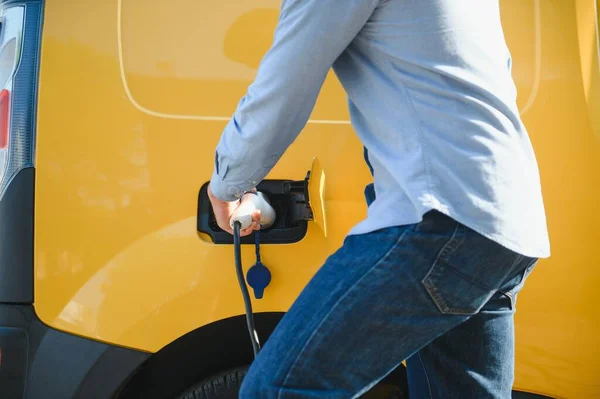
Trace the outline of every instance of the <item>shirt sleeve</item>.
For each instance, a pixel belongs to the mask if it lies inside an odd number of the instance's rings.
[[[215,167],[211,180],[211,189],[216,197],[225,201],[237,200],[246,190],[254,187],[266,176],[307,123],[329,69],[366,23],[380,0],[284,0],[282,6],[272,46],[261,62],[255,79],[240,102],[233,116],[224,129],[216,151]]]

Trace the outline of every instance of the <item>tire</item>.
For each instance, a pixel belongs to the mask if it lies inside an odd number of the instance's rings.
[[[240,367],[216,375],[206,379],[193,386],[177,398],[179,399],[238,399],[238,395],[243,379],[246,375],[248,367]],[[372,390],[361,397],[363,399],[408,399],[408,387],[406,381],[406,372],[404,367],[400,367],[378,384]]]
[[[203,380],[186,391],[177,398],[179,399],[238,399],[238,393],[243,379],[247,373],[248,367],[240,367],[216,375]]]

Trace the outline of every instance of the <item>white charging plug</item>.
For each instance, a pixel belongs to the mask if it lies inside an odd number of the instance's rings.
[[[260,222],[261,228],[268,228],[274,223],[276,215],[275,211],[271,205],[266,195],[261,192],[257,192],[255,193],[247,193],[242,197],[240,205],[235,211],[230,220],[230,225],[233,229],[235,222],[240,222],[242,231],[247,228],[252,224],[252,213],[256,210],[261,210],[261,217]]]

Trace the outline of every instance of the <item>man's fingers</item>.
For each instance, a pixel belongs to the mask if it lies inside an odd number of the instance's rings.
[[[251,225],[247,228],[243,230],[240,232],[242,237],[247,236],[253,233],[253,231],[258,230],[260,229],[260,225],[257,222],[253,221]]]
[[[217,223],[222,230],[230,234],[233,234],[233,230],[229,224],[230,219],[235,212],[235,211],[239,206],[239,202],[225,202],[211,197],[210,200]],[[260,210],[256,210],[251,214],[252,218],[252,224],[246,228],[240,231],[240,236],[242,237],[250,235],[256,230],[260,230],[261,216]]]
[[[245,229],[241,230],[240,234],[242,237],[247,236],[251,234],[255,231],[260,230],[260,226],[261,212],[260,210],[255,210],[252,214],[252,220],[253,220],[251,225]]]
[[[258,209],[256,209],[252,214],[252,220],[258,224],[260,226],[261,217],[262,215],[260,210]]]

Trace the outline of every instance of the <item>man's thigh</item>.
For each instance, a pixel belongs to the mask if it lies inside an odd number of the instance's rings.
[[[510,398],[514,379],[514,349],[515,343],[514,328],[515,298],[522,287],[527,276],[533,268],[534,264],[531,259],[524,259],[514,276],[510,276],[501,288],[476,315],[434,340],[407,360],[409,385],[411,394],[418,398],[462,399],[475,398]]]
[[[358,236],[348,237],[341,248],[331,256],[303,291],[259,354],[246,377],[240,398],[346,398],[356,397],[382,378],[406,358],[433,340],[477,313],[493,294],[494,288],[481,286],[481,275],[471,255],[497,260],[486,264],[497,269],[502,262],[511,266],[519,256],[493,245],[483,248],[474,238],[476,234],[453,220],[438,213],[431,213],[418,225],[396,227]],[[504,274],[488,271],[488,275],[501,282]]]

